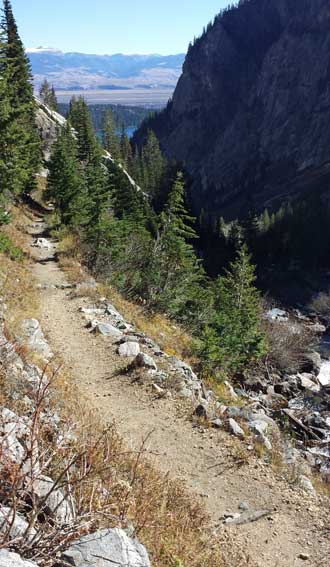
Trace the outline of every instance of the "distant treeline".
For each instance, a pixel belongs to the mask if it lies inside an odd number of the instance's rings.
[[[100,104],[89,105],[89,109],[95,130],[102,130],[105,120],[105,115],[108,110],[112,109],[119,129],[123,128],[126,129],[132,127],[138,128],[143,120],[150,116],[153,112],[148,109],[139,107],[118,105]],[[58,103],[59,112],[64,116],[67,116],[69,109],[69,103]]]

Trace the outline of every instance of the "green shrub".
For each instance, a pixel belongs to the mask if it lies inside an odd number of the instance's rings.
[[[14,261],[22,261],[24,255],[23,250],[19,247],[15,246],[9,237],[9,236],[3,233],[0,233],[0,253],[6,254],[8,256]]]

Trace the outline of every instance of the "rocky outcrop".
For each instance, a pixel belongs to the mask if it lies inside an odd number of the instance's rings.
[[[183,163],[193,179],[192,198],[196,213],[203,208],[206,212],[220,214],[228,219],[244,215],[252,203],[258,209],[277,207],[278,203],[290,195],[310,192],[315,187],[327,187],[330,176],[330,131],[328,127],[330,116],[330,74],[329,59],[330,37],[330,13],[328,0],[245,0],[217,17],[215,21],[188,51],[182,74],[173,97],[166,110],[149,121],[137,134],[136,141],[142,142],[149,127],[155,131],[167,156]]]

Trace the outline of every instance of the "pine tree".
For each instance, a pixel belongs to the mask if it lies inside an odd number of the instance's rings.
[[[206,296],[203,289],[204,277],[204,272],[197,258],[191,242],[198,237],[193,227],[194,219],[188,214],[185,204],[185,190],[183,174],[178,172],[171,191],[165,208],[160,217],[159,233],[154,245],[150,270],[148,277],[148,296],[154,305],[181,319],[191,320],[192,311],[196,322],[199,317],[203,318]]]
[[[160,149],[159,143],[157,138],[153,131],[149,129],[146,143],[142,150],[142,165],[144,181],[143,188],[147,193],[153,197],[155,196],[159,188],[161,180],[164,174],[166,165],[165,160]]]
[[[204,330],[202,355],[206,367],[233,373],[251,361],[257,359],[266,352],[265,338],[261,329],[261,311],[260,294],[254,285],[256,277],[255,268],[251,263],[251,258],[244,244],[239,251],[236,260],[231,265],[225,276],[219,277],[215,284],[214,291],[215,296],[214,307],[214,313],[211,324]]]
[[[53,200],[60,215],[61,223],[75,227],[82,226],[87,222],[86,216],[88,211],[87,192],[78,158],[78,153],[76,141],[72,133],[70,125],[68,123],[59,133],[56,141],[53,146],[51,159],[48,166],[49,172],[48,180],[47,197]]]
[[[121,154],[121,159],[124,166],[126,170],[130,173],[132,172],[133,168],[133,156],[131,144],[126,132],[125,129],[123,129],[120,142]]]
[[[16,193],[28,192],[35,186],[35,178],[41,159],[41,145],[35,122],[35,104],[33,95],[32,78],[30,65],[24,51],[23,45],[19,36],[10,1],[4,0],[4,14],[1,24],[5,40],[1,47],[2,53],[2,72],[6,78],[7,86],[7,98],[10,109],[10,118],[12,125],[11,132],[12,146],[15,150],[15,158],[10,162],[13,179],[13,186]]]
[[[119,137],[117,133],[115,116],[113,110],[109,109],[105,114],[103,129],[103,146],[105,150],[109,152],[114,160],[119,160],[121,155],[120,141]]]
[[[52,110],[56,111],[58,110],[58,106],[57,99],[54,87],[53,86],[51,87],[47,80],[48,79],[45,79],[42,84],[39,91],[39,96],[41,101]]]

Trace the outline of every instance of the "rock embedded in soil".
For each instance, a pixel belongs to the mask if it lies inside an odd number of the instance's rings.
[[[230,431],[236,436],[240,438],[245,438],[245,433],[241,427],[239,425],[233,418],[229,418],[228,423]]]
[[[140,352],[136,357],[133,362],[133,366],[137,368],[146,368],[154,370],[157,370],[157,366],[152,357],[144,353]]]
[[[124,357],[136,357],[140,352],[140,347],[138,342],[125,342],[119,346],[118,351],[119,356]]]
[[[151,567],[150,561],[146,549],[135,539],[130,538],[123,529],[104,529],[85,536],[71,546],[63,555],[62,559],[73,567],[103,567],[106,565],[115,565],[118,567]]]
[[[96,334],[99,334],[106,337],[110,337],[117,338],[122,336],[122,332],[117,328],[110,324],[98,322],[95,322],[95,325],[92,324],[93,329]]]

